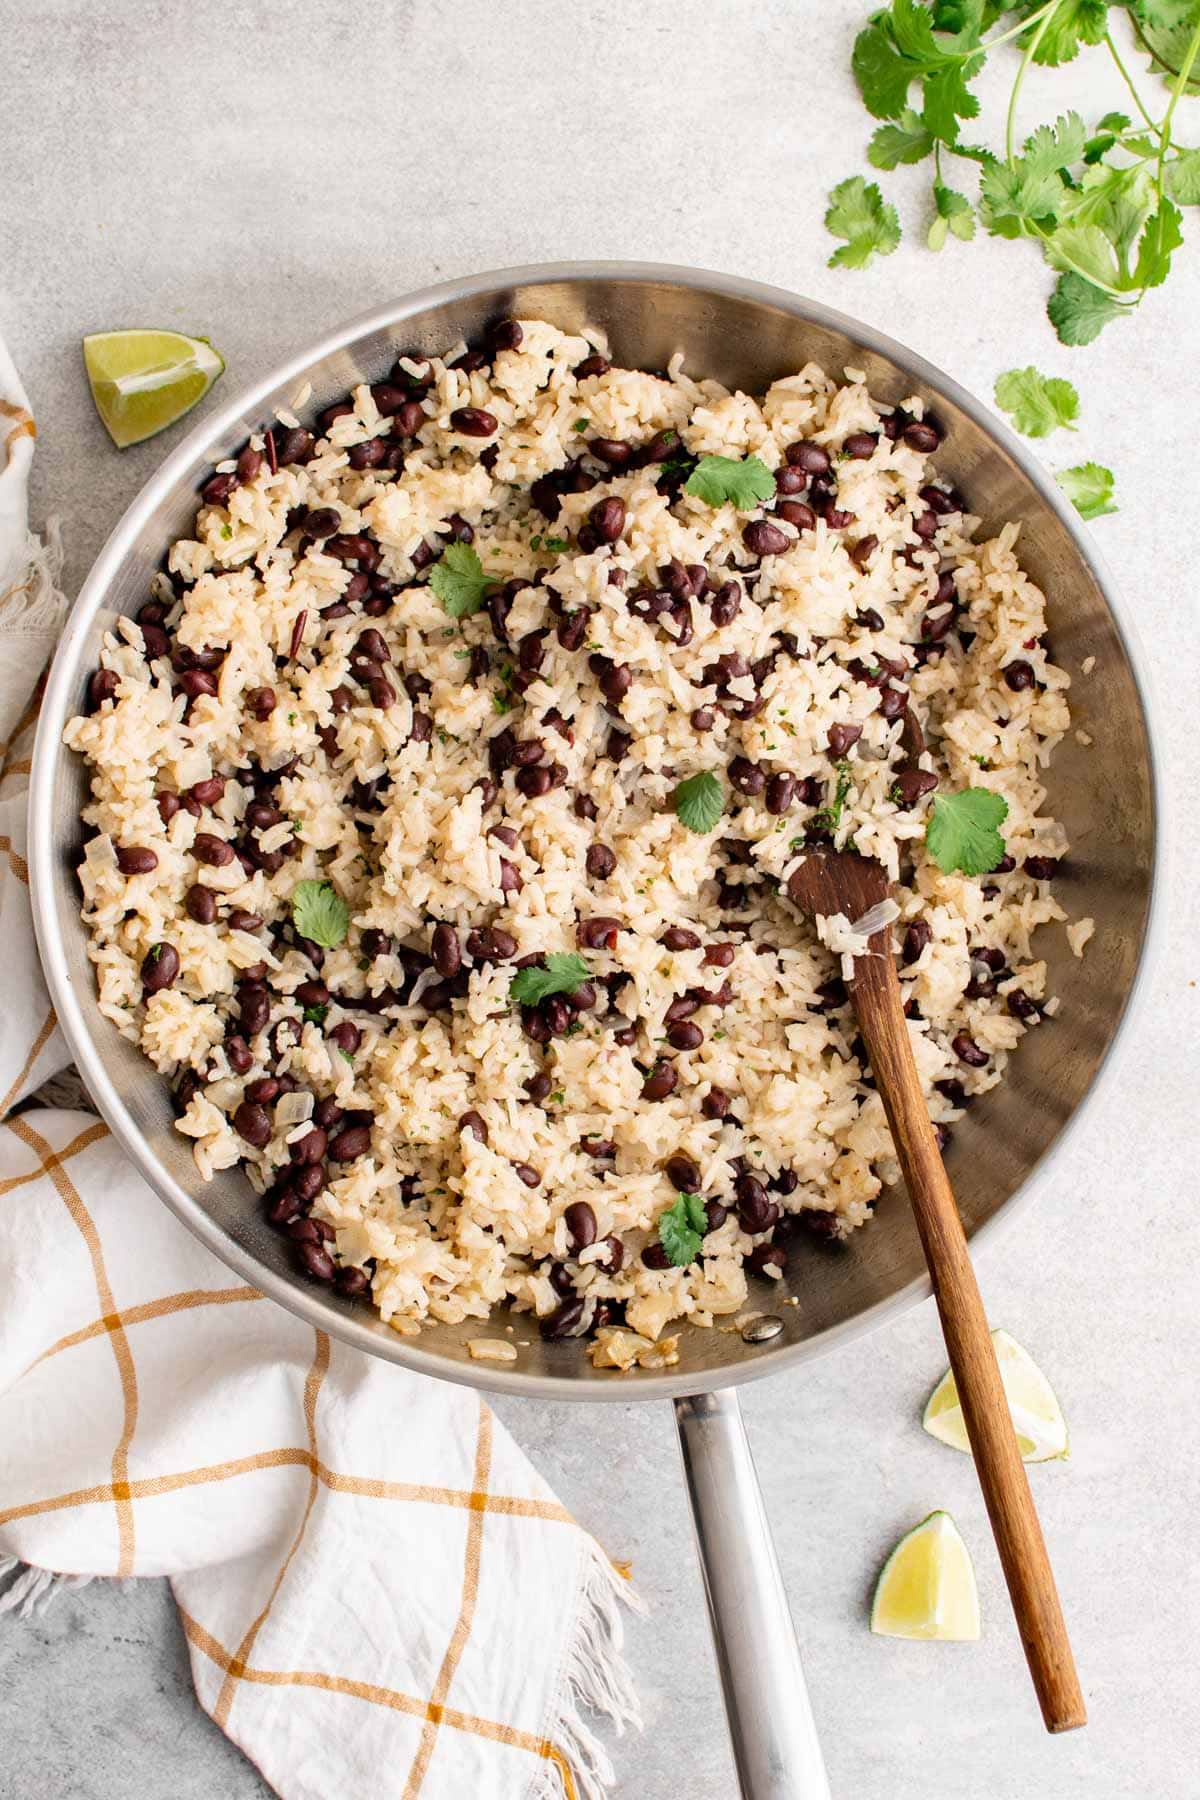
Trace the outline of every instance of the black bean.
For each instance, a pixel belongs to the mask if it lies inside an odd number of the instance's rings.
[[[430,952],[435,969],[445,979],[450,980],[458,974],[462,966],[462,953],[458,932],[450,925],[444,922],[436,925],[432,931]]]
[[[185,894],[185,908],[189,917],[195,922],[202,925],[211,925],[215,921],[217,914],[217,897],[213,890],[202,884],[197,883],[189,887]]]
[[[784,496],[793,496],[802,492],[807,485],[807,478],[802,471],[785,463],[775,473],[776,492]]]
[[[799,469],[809,475],[822,475],[828,472],[831,466],[831,459],[828,452],[821,446],[806,440],[799,440],[787,446],[786,457],[789,465]]]
[[[711,1120],[723,1119],[727,1116],[731,1103],[731,1097],[723,1088],[713,1086],[701,1102],[701,1112],[704,1117]]]
[[[573,809],[577,817],[593,822],[598,818],[598,810],[595,803],[590,796],[584,793],[577,793],[573,802]]]
[[[488,326],[486,337],[493,353],[519,349],[523,339],[523,329],[516,319],[505,317]]]
[[[919,769],[905,769],[898,773],[893,784],[892,793],[897,804],[910,809],[922,796],[936,788],[938,781],[937,776],[931,772]]]
[[[577,936],[580,947],[584,949],[605,949],[611,952],[616,950],[618,932],[622,929],[620,920],[604,916],[595,916],[578,922]]]
[[[566,1206],[563,1216],[568,1233],[570,1247],[575,1250],[587,1248],[597,1240],[597,1223],[593,1207],[586,1201],[579,1201]]]
[[[508,932],[496,927],[474,930],[467,936],[467,950],[474,960],[484,962],[508,960],[516,954],[516,939]]]
[[[331,1041],[345,1057],[352,1058],[360,1047],[361,1041],[361,1030],[352,1021],[342,1020],[332,1027],[328,1035]]]
[[[583,1297],[567,1298],[554,1312],[541,1320],[539,1328],[542,1338],[547,1341],[557,1341],[579,1335],[579,1328],[584,1315],[585,1303]]]
[[[540,1103],[546,1099],[551,1091],[552,1085],[551,1078],[544,1071],[540,1071],[528,1079],[523,1085],[530,1099],[535,1103]]]
[[[282,821],[283,815],[279,809],[270,802],[261,800],[250,803],[244,816],[246,825],[252,830],[266,830]]]
[[[265,721],[275,709],[277,701],[275,690],[268,686],[260,686],[249,690],[246,695],[246,707],[251,716],[259,722]]]
[[[878,546],[878,538],[874,535],[867,535],[857,541],[849,552],[851,560],[859,569],[863,569]]]
[[[238,477],[232,473],[216,474],[206,482],[201,491],[203,500],[210,505],[223,505],[238,485]]]
[[[962,1032],[952,1039],[951,1047],[958,1060],[971,1067],[984,1067],[989,1059],[988,1052],[979,1046],[971,1036]]]
[[[233,862],[235,855],[234,846],[225,840],[210,833],[202,832],[196,834],[192,847],[192,853],[196,860],[209,866],[224,867]]]
[[[483,438],[492,436],[498,430],[498,423],[494,416],[483,409],[468,406],[453,410],[450,415],[450,424],[454,430],[464,435]]]
[[[1034,855],[1025,858],[1023,865],[1024,872],[1028,874],[1033,880],[1052,880],[1058,872],[1059,860],[1046,856]]]
[[[789,546],[792,540],[779,527],[764,519],[750,521],[743,529],[742,536],[746,548],[757,557],[782,554]]]
[[[304,1009],[324,1007],[328,1005],[331,997],[329,989],[323,981],[315,979],[308,979],[298,985],[294,992],[295,1001]]]
[[[766,776],[761,767],[740,754],[732,760],[728,767],[728,774],[731,785],[740,793],[750,798],[762,793],[766,784]]]
[[[670,1025],[689,1017],[696,1011],[701,1003],[695,992],[689,992],[671,1001],[664,1015],[665,1024]]]
[[[211,672],[197,669],[184,670],[179,676],[177,686],[188,698],[193,699],[208,695],[217,695],[218,685],[216,678]]]
[[[530,766],[517,769],[515,784],[520,792],[530,798],[537,798],[546,794],[552,786],[552,778],[549,768],[542,766]]]
[[[302,427],[288,428],[281,435],[277,427],[273,433],[279,464],[286,465],[307,462],[311,456],[315,441],[312,433]]]
[[[612,365],[607,358],[599,354],[592,354],[576,365],[573,371],[576,378],[581,380],[594,376],[600,376],[608,373]]]
[[[364,1298],[370,1290],[370,1277],[364,1269],[354,1266],[343,1266],[336,1270],[334,1284],[340,1294],[348,1298]]]
[[[310,1242],[302,1242],[297,1245],[297,1257],[305,1272],[313,1279],[327,1283],[333,1281],[336,1273],[336,1267],[331,1256],[322,1245]]]
[[[643,1085],[642,1094],[644,1098],[651,1100],[666,1099],[677,1087],[677,1071],[670,1061],[658,1061],[647,1076]]]
[[[1022,989],[1018,987],[1010,991],[1006,997],[1008,1009],[1012,1015],[1022,1021],[1027,1021],[1040,1015],[1040,1009],[1035,1001]]]
[[[235,1129],[242,1138],[254,1148],[264,1148],[272,1136],[272,1126],[270,1118],[263,1105],[244,1099],[235,1110],[232,1121]]]
[[[257,1079],[247,1084],[243,1094],[245,1099],[260,1106],[272,1104],[278,1097],[280,1092],[280,1081],[271,1075]]]
[[[253,1036],[263,1030],[269,1018],[270,1002],[266,989],[259,983],[246,982],[241,988],[239,999],[239,1016],[241,1024],[247,1036]]]
[[[711,603],[711,615],[714,625],[721,627],[728,625],[736,617],[741,605],[742,593],[740,586],[733,581],[723,585],[714,596]]]
[[[926,946],[932,942],[933,934],[931,925],[925,919],[917,919],[908,926],[903,940],[902,959],[905,965],[911,966],[918,961]]]
[[[144,655],[148,661],[154,661],[167,655],[170,650],[170,640],[167,633],[160,627],[143,624],[141,628]]]
[[[119,871],[126,876],[133,876],[152,872],[158,867],[158,856],[151,848],[143,846],[121,846],[116,851],[116,860]]]
[[[700,1027],[689,1021],[681,1021],[671,1025],[666,1033],[668,1041],[677,1051],[691,1051],[696,1049],[704,1042],[704,1033]]]
[[[866,460],[873,456],[878,440],[875,435],[865,432],[851,433],[845,440],[842,447],[845,454],[853,459]]]
[[[773,1205],[763,1182],[752,1174],[742,1173],[735,1182],[735,1198],[739,1219],[744,1229],[749,1233],[754,1234],[766,1229],[770,1222]]]
[[[664,931],[661,941],[665,947],[673,951],[683,951],[698,948],[701,942],[699,934],[685,927],[671,926]]]
[[[814,529],[816,522],[816,515],[810,507],[802,502],[794,500],[783,500],[776,505],[775,510],[776,515],[781,518],[801,532]]]
[[[781,815],[787,812],[793,804],[795,793],[795,778],[790,772],[780,772],[773,776],[767,784],[765,798],[766,810],[773,815]]]
[[[927,420],[920,422],[914,421],[905,427],[902,434],[905,443],[911,448],[925,454],[931,453],[939,447],[941,440],[941,433],[932,421]]]
[[[344,1110],[330,1095],[317,1101],[313,1114],[314,1123],[328,1132],[344,1121]]]
[[[585,863],[587,874],[599,880],[607,879],[613,872],[616,866],[616,855],[610,847],[601,843],[591,845],[586,854]]]
[[[90,678],[88,686],[88,703],[93,710],[99,709],[105,701],[114,698],[119,684],[119,677],[115,671],[101,668],[94,671]]]
[[[231,1067],[235,1073],[246,1074],[253,1063],[253,1058],[243,1038],[237,1034],[226,1038],[225,1053]]]
[[[654,1271],[663,1271],[673,1267],[671,1260],[661,1242],[651,1242],[642,1250],[641,1259],[644,1266]]]
[[[1017,660],[1005,666],[1002,672],[1006,686],[1013,692],[1020,692],[1032,688],[1035,683],[1035,675],[1031,664],[1023,660]]]
[[[890,721],[897,719],[907,710],[908,696],[903,690],[887,684],[881,688],[876,708],[884,718]]]
[[[692,1158],[682,1153],[676,1153],[666,1163],[665,1172],[677,1191],[684,1193],[694,1193],[698,1191],[701,1177],[699,1167]]]
[[[350,1162],[367,1153],[370,1147],[370,1128],[364,1125],[354,1125],[342,1129],[328,1143],[328,1153],[331,1159],[338,1162]]]
[[[924,543],[930,543],[938,530],[939,523],[937,515],[931,510],[927,510],[915,516],[912,522],[912,528],[918,538]]]
[[[844,757],[849,749],[861,738],[863,728],[861,724],[845,723],[836,723],[828,728],[827,737],[830,753],[836,758]]]
[[[488,1128],[482,1116],[477,1110],[471,1109],[464,1113],[458,1120],[458,1127],[461,1132],[468,1132],[484,1145],[488,1143]]]
[[[520,892],[523,887],[523,880],[516,866],[509,860],[502,857],[499,859],[500,871],[500,888],[503,893]]]
[[[619,497],[610,495],[592,508],[588,515],[589,521],[601,542],[609,544],[615,543],[621,536],[626,522],[626,503]]]
[[[539,1171],[531,1165],[524,1163],[515,1163],[512,1168],[522,1183],[530,1189],[535,1189],[540,1185],[542,1177]]]
[[[569,1030],[572,1020],[572,1012],[563,996],[552,996],[541,1003],[541,1013],[551,1036],[562,1036]]]
[[[781,1246],[763,1243],[754,1247],[745,1260],[745,1265],[749,1273],[761,1279],[774,1279],[770,1270],[783,1270],[786,1264],[786,1253]]]
[[[180,963],[178,952],[171,944],[163,942],[153,945],[143,960],[140,973],[144,992],[155,993],[164,990],[172,985],[179,973]]]

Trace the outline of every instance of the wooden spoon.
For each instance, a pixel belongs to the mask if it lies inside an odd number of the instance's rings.
[[[887,926],[869,935],[869,954],[856,956],[850,994],[916,1218],[972,1450],[1029,1667],[1048,1731],[1057,1733],[1086,1724],[1086,1710],[1052,1572],[1020,1452],[957,1206],[943,1166],[914,1063]],[[844,916],[853,924],[889,896],[883,868],[853,853],[820,851],[807,855],[788,876],[789,897],[806,915]]]

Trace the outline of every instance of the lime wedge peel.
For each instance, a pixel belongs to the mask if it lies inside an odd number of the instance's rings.
[[[1054,1391],[1027,1351],[1007,1332],[998,1328],[991,1333],[1023,1460],[1032,1463],[1069,1457],[1069,1441],[1066,1423]],[[972,1452],[952,1372],[947,1371],[929,1398],[922,1419],[924,1429],[934,1438],[968,1455]]]
[[[124,448],[157,434],[183,417],[206,394],[225,369],[224,360],[208,341],[168,330],[131,329],[89,335],[83,339],[83,356],[93,399],[101,419],[117,447]]]
[[[976,1641],[980,1635],[980,1617],[977,1587],[970,1554],[950,1514],[935,1510],[898,1542],[882,1570],[874,1594],[870,1624],[873,1634],[918,1641]]]

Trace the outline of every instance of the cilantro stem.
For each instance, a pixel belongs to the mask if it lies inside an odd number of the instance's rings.
[[[1036,12],[1024,19],[1020,23],[994,38],[982,41],[972,49],[960,54],[962,60],[977,54],[986,54],[1012,40],[1049,17],[1059,6],[1061,0],[1047,0],[1045,4]]]
[[[1037,25],[1024,49],[1022,60],[1013,84],[1006,116],[1006,131],[1005,135],[1006,159],[1010,167],[1015,166],[1014,142],[1016,107],[1021,88],[1033,58],[1059,1],[1053,0],[1051,4],[1025,22],[1025,28],[1029,29],[1037,19]]]
[[[1139,112],[1146,123],[1156,135],[1159,130],[1159,126],[1147,109],[1119,53],[1110,33],[1106,32],[1103,40],[1117,69],[1122,77]]]
[[[1157,187],[1160,203],[1162,195],[1166,154],[1170,141],[1173,116],[1180,97],[1187,86],[1192,67],[1200,50],[1200,22],[1192,32],[1179,72],[1173,85],[1169,104],[1161,126],[1160,144],[1157,168]]]

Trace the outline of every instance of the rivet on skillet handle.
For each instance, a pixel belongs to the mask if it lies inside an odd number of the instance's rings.
[[[830,1791],[803,1674],[795,1632],[736,1393],[726,1388],[676,1400],[675,1413],[682,1459],[742,1800],[830,1800]]]

